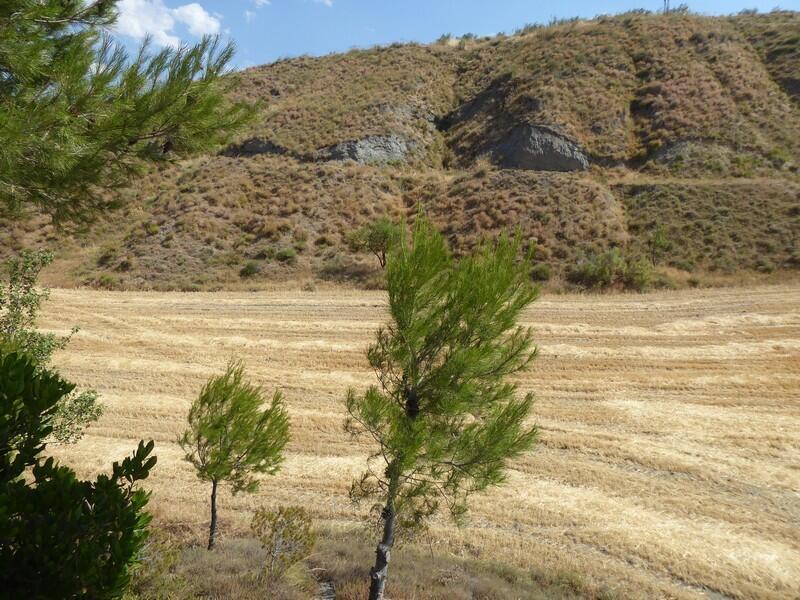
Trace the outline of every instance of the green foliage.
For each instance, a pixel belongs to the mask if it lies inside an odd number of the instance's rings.
[[[614,287],[644,291],[650,284],[653,278],[652,268],[647,261],[637,257],[625,257],[617,247],[598,254],[591,254],[581,259],[575,267],[566,275],[569,281],[580,286],[593,289],[601,289]]]
[[[263,508],[256,511],[251,522],[251,529],[266,551],[265,577],[270,583],[279,580],[291,566],[309,556],[316,542],[317,535],[313,528],[311,516],[304,508],[297,506],[288,506],[272,511]]]
[[[296,262],[297,252],[294,248],[282,248],[276,252],[275,257],[278,261],[289,264],[293,264]]]
[[[189,411],[189,427],[178,442],[186,453],[185,459],[195,466],[199,478],[205,481],[227,481],[231,483],[233,492],[252,492],[257,490],[259,482],[253,474],[274,474],[278,470],[283,459],[283,450],[289,438],[289,420],[281,392],[275,391],[269,409],[259,410],[266,401],[262,388],[244,381],[244,365],[240,362],[231,362],[224,375],[210,378]]]
[[[152,54],[146,43],[132,59],[121,46],[115,46],[106,32],[117,17],[116,0],[45,0],[38,2],[11,0],[0,5],[0,139],[0,205],[16,213],[28,206],[35,206],[58,221],[79,222],[108,206],[108,200],[99,190],[125,183],[144,161],[160,161],[215,147],[249,119],[251,112],[244,106],[231,104],[224,94],[236,81],[224,75],[234,52],[232,45],[221,46],[216,38],[205,38],[194,47],[166,48]]]
[[[6,266],[8,280],[5,286],[0,287],[0,338],[12,342],[31,357],[36,364],[44,368],[48,365],[55,351],[63,349],[77,329],[73,329],[70,335],[63,337],[37,331],[35,326],[42,302],[48,298],[49,290],[36,288],[36,281],[42,269],[53,261],[52,252],[40,251],[24,251],[19,259],[10,259]],[[91,389],[79,393],[74,391],[64,396],[55,407],[52,423],[51,439],[61,443],[73,443],[79,440],[85,427],[99,418],[102,413],[102,406],[97,401],[97,393]]]
[[[249,260],[240,270],[238,275],[242,278],[250,278],[254,276],[260,272],[260,268],[258,264]]]
[[[129,567],[146,537],[150,517],[144,510],[150,495],[134,488],[136,482],[145,479],[157,461],[151,455],[154,442],[141,442],[133,455],[113,465],[111,475],[102,474],[94,481],[79,480],[71,469],[42,456],[58,403],[75,388],[50,371],[40,368],[34,359],[8,344],[0,350],[0,587],[3,597],[53,599],[88,597],[102,599],[120,597],[129,579]]]
[[[521,238],[502,236],[495,245],[485,244],[473,255],[454,262],[443,238],[423,215],[418,215],[410,247],[403,230],[389,257],[386,272],[391,322],[377,332],[376,343],[368,349],[368,359],[380,382],[362,394],[348,391],[346,430],[355,436],[366,434],[379,446],[368,460],[368,469],[350,490],[354,501],[372,497],[382,505],[383,535],[371,574],[370,599],[382,598],[388,572],[389,552],[394,543],[395,532],[418,528],[444,504],[454,520],[464,517],[470,495],[502,482],[508,461],[533,447],[537,431],[528,423],[533,401],[532,394],[517,399],[517,386],[507,378],[525,369],[536,355],[530,330],[516,325],[522,311],[539,295],[529,277],[529,258],[520,262]]]
[[[664,227],[659,224],[652,232],[648,241],[648,247],[650,255],[650,259],[653,266],[655,266],[663,253],[669,251],[672,245],[670,240]]]
[[[506,379],[527,367],[536,354],[530,330],[516,326],[520,314],[539,293],[530,283],[527,261],[519,261],[520,239],[501,238],[496,245],[485,245],[474,255],[454,262],[441,235],[420,215],[415,225],[411,247],[402,233],[388,260],[387,275],[391,323],[378,331],[376,343],[367,351],[369,361],[380,381],[361,395],[352,390],[347,395],[348,430],[355,435],[368,433],[380,446],[370,459],[371,467],[352,488],[353,498],[378,497],[393,503],[398,517],[404,525],[418,526],[444,502],[455,518],[464,514],[468,495],[503,481],[506,461],[532,447],[537,430],[525,424],[534,401],[531,395],[516,399],[517,386]]]
[[[216,522],[216,492],[218,483],[230,482],[233,493],[257,491],[259,485],[258,474],[275,474],[283,461],[283,450],[289,439],[289,419],[280,390],[274,393],[270,406],[262,411],[261,407],[266,401],[262,388],[244,381],[244,365],[240,362],[231,362],[224,375],[210,378],[191,407],[188,417],[189,427],[178,441],[185,452],[185,459],[194,466],[200,479],[212,483],[211,518],[209,549],[213,547]]]
[[[538,263],[533,266],[530,271],[530,276],[533,281],[541,282],[548,281],[551,277],[551,270],[548,264],[542,263]]]
[[[349,249],[353,252],[369,252],[378,258],[381,268],[385,268],[387,256],[393,244],[400,238],[400,228],[388,218],[382,218],[371,223],[366,224],[348,236],[347,241]]]

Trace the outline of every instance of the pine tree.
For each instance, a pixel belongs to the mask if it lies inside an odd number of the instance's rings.
[[[147,42],[132,59],[104,33],[115,22],[117,0],[10,0],[0,3],[0,140],[0,207],[16,217],[35,207],[61,223],[85,221],[113,204],[103,190],[123,184],[147,162],[166,160],[219,145],[253,114],[247,107],[227,101],[225,93],[236,81],[225,73],[235,49],[207,36],[198,45],[151,52]]]
[[[530,282],[527,262],[518,260],[521,240],[503,237],[494,245],[486,244],[472,256],[454,261],[442,237],[422,215],[416,221],[410,246],[403,232],[391,251],[386,270],[391,322],[378,331],[376,342],[368,351],[368,361],[378,376],[378,384],[359,395],[350,389],[346,402],[349,417],[345,426],[353,435],[368,435],[378,445],[365,474],[353,484],[351,495],[356,501],[369,496],[380,503],[383,532],[371,573],[370,600],[380,600],[384,595],[391,550],[398,532],[418,526],[443,507],[458,521],[465,515],[469,495],[502,482],[508,461],[532,447],[537,430],[527,422],[534,402],[530,394],[517,399],[517,385],[508,381],[509,376],[526,368],[536,354],[530,330],[516,325],[521,312],[536,298],[538,291]]]
[[[244,368],[241,362],[231,362],[224,375],[211,378],[191,407],[188,418],[189,426],[178,442],[186,453],[185,459],[193,464],[199,478],[212,483],[208,550],[214,548],[217,523],[217,492],[219,484],[226,481],[231,483],[233,493],[257,491],[259,484],[256,474],[275,474],[283,461],[283,450],[289,439],[289,419],[280,391],[275,391],[269,408],[260,410],[265,401],[263,389],[244,381]]]

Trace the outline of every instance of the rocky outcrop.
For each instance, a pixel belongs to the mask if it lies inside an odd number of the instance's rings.
[[[492,151],[492,156],[501,167],[531,170],[556,171],[575,171],[584,170],[589,167],[588,157],[576,143],[563,136],[542,126],[523,125],[514,128]]]
[[[353,160],[361,164],[379,164],[393,162],[404,162],[408,160],[410,153],[414,150],[415,144],[398,135],[383,135],[381,136],[371,136],[357,140],[347,141],[323,148],[317,152],[317,160]]]
[[[267,139],[255,137],[246,140],[239,144],[233,145],[226,149],[224,154],[228,156],[252,156],[262,154],[282,155],[287,154],[287,149]]]

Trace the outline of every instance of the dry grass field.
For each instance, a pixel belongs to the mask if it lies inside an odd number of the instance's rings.
[[[573,577],[582,595],[645,598],[800,598],[800,286],[697,290],[642,295],[544,296],[525,317],[535,328],[541,355],[521,384],[536,393],[541,439],[534,453],[514,464],[507,485],[475,499],[470,524],[459,531],[443,521],[435,523],[425,543],[439,550]],[[363,469],[367,448],[351,442],[341,430],[345,388],[372,383],[363,352],[385,316],[383,293],[337,291],[191,294],[55,290],[41,326],[64,333],[74,324],[82,329],[56,361],[66,376],[101,392],[107,412],[78,445],[60,450],[58,456],[89,475],[130,452],[139,438],[155,438],[159,462],[148,484],[154,492],[150,505],[158,520],[205,530],[209,490],[195,478],[175,442],[191,402],[206,378],[221,371],[230,357],[241,356],[259,383],[284,388],[292,416],[293,438],[284,469],[255,495],[221,496],[222,537],[244,532],[255,506],[301,502],[330,528],[356,527],[363,514],[349,504],[346,492],[352,477]]]

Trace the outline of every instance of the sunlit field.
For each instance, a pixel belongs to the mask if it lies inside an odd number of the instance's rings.
[[[514,463],[506,484],[474,499],[470,521],[464,529],[437,520],[425,542],[439,551],[575,575],[588,594],[605,589],[620,597],[729,598],[800,598],[800,285],[628,295],[544,296],[525,316],[535,331],[541,354],[520,386],[535,393],[540,442],[533,453]],[[254,495],[220,494],[221,538],[245,533],[253,510],[261,505],[302,504],[326,527],[357,528],[368,509],[351,506],[346,491],[372,448],[350,440],[342,430],[344,394],[349,386],[365,387],[374,381],[363,353],[386,316],[384,293],[338,291],[204,294],[104,292],[55,290],[41,322],[43,329],[65,333],[75,324],[82,329],[56,361],[62,373],[81,386],[97,388],[107,411],[79,444],[56,452],[83,475],[95,474],[130,452],[140,438],[155,439],[158,464],[147,484],[153,492],[150,508],[157,520],[205,530],[209,489],[196,479],[175,442],[191,402],[208,376],[221,373],[230,357],[242,357],[252,378],[268,388],[282,387],[292,416],[292,438],[284,468]]]

